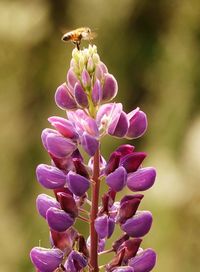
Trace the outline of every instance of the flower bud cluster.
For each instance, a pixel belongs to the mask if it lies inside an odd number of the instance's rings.
[[[42,186],[54,192],[54,197],[44,194],[40,194],[35,201],[38,212],[47,222],[50,232],[50,240],[52,248],[48,249],[40,247],[36,247],[31,250],[30,257],[38,272],[69,271],[98,271],[98,268],[92,267],[91,254],[93,250],[94,234],[91,232],[89,237],[83,237],[74,226],[76,220],[82,220],[93,225],[98,238],[97,254],[103,254],[105,249],[107,239],[111,237],[117,224],[121,229],[123,236],[113,243],[111,251],[115,252],[114,258],[104,267],[106,271],[125,272],[147,272],[152,270],[156,261],[156,253],[151,249],[143,250],[140,246],[142,239],[150,230],[152,223],[152,212],[137,210],[144,195],[139,193],[148,189],[153,186],[156,176],[156,170],[152,167],[143,167],[142,163],[147,155],[146,153],[135,151],[135,147],[131,145],[121,145],[111,154],[107,161],[99,154],[97,165],[94,158],[99,151],[102,137],[108,135],[119,138],[134,139],[142,136],[147,128],[147,118],[145,113],[138,108],[127,114],[123,110],[122,103],[111,103],[118,91],[117,82],[113,75],[109,74],[106,65],[100,60],[96,46],[89,45],[88,49],[81,50],[73,49],[72,58],[65,82],[57,88],[55,95],[55,103],[62,109],[66,111],[66,118],[53,116],[48,119],[53,129],[48,128],[44,129],[41,136],[43,145],[51,159],[51,164],[39,164],[36,169],[37,180]],[[107,183],[108,190],[101,198],[96,214],[92,214],[94,204],[89,198],[87,192],[94,189],[98,181]],[[126,187],[134,194],[125,195],[121,200],[117,200],[117,193],[121,191]],[[90,157],[88,163],[83,159],[80,150],[84,150]],[[98,179],[94,181],[94,173],[97,169],[99,173]],[[86,205],[92,205],[89,211]]]

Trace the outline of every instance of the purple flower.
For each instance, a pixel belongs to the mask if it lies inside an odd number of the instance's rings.
[[[137,255],[129,260],[129,265],[134,268],[134,271],[137,272],[147,272],[151,271],[154,267],[156,263],[156,253],[150,248],[143,251],[142,251]]]
[[[113,75],[109,74],[105,74],[104,80],[103,91],[103,95],[102,100],[105,102],[112,100],[117,94],[118,90],[118,85],[116,80]]]
[[[63,253],[61,250],[57,249],[48,249],[40,247],[35,247],[31,250],[30,255],[30,257],[32,262],[37,269],[42,272],[51,272],[55,270],[61,264],[63,257]]]
[[[108,217],[107,215],[103,215],[96,218],[95,223],[95,227],[96,231],[98,234],[100,239],[107,238],[109,238],[112,234],[114,230],[115,224],[114,220],[113,219]]]
[[[77,105],[75,100],[69,89],[66,85],[67,84],[63,84],[57,88],[55,95],[55,101],[58,107],[64,110],[72,110],[77,109]]]
[[[120,137],[120,138],[125,136],[127,132],[128,128],[128,120],[125,113],[123,112],[123,108],[121,103],[109,103],[111,104],[106,104],[101,106],[98,111],[97,113],[96,120],[97,124],[100,128],[111,136]]]
[[[139,194],[135,195],[127,195],[121,199],[120,204],[119,211],[117,217],[117,221],[121,223],[123,223],[128,219],[132,217],[136,212],[139,205],[143,197],[143,195],[142,194]]]
[[[139,110],[139,108],[136,108],[136,109],[127,114],[127,115],[129,122],[129,127],[127,132],[126,137],[127,138],[131,139],[140,137],[146,132],[148,123],[147,124],[147,119],[146,114],[142,111]]]
[[[65,231],[66,230],[74,224],[74,218],[70,217],[72,216],[70,215],[64,211],[60,209],[52,207],[47,210],[46,217],[48,223],[50,228],[56,231],[61,232]]]
[[[85,68],[82,72],[81,79],[83,87],[87,89],[88,88],[90,87],[91,83],[91,79],[89,74],[87,70]]]
[[[55,167],[44,164],[41,164],[37,166],[36,170],[36,174],[38,182],[43,186],[48,189],[52,189],[59,188],[64,186],[66,182],[66,176],[62,171]]]
[[[70,89],[73,90],[73,89],[75,85],[78,81],[77,77],[72,68],[70,68],[67,73],[67,83]]]
[[[137,170],[147,155],[146,153],[142,152],[134,152],[132,153],[127,155],[123,157],[122,158],[120,161],[120,165],[124,167],[126,169],[127,173],[133,172]]]
[[[78,210],[75,200],[71,194],[66,193],[62,192],[58,192],[57,194],[58,200],[60,204],[62,209],[67,213],[68,213],[73,217],[79,216],[78,215]]]
[[[83,148],[90,156],[94,156],[94,155],[96,151],[99,146],[99,141],[94,137],[89,134],[88,135],[85,131],[81,137],[81,144]]]
[[[70,156],[77,148],[76,144],[70,139],[64,137],[57,132],[52,130],[44,130],[42,134],[42,138],[44,146],[49,153],[58,158],[61,158]]]
[[[108,186],[112,188],[112,190],[116,191],[117,192],[121,191],[126,184],[127,176],[127,175],[126,171],[124,167],[120,166],[113,172],[109,174],[106,178],[106,182],[108,185]]]
[[[48,209],[52,207],[60,209],[61,208],[59,202],[54,198],[45,194],[42,194],[38,195],[38,196],[36,200],[36,206],[38,211],[40,215],[46,219],[46,214],[48,210]]]
[[[102,89],[100,81],[97,79],[94,84],[92,91],[92,99],[93,103],[95,106],[99,104],[101,102],[102,98]]]
[[[64,266],[67,271],[76,272],[82,271],[83,268],[87,266],[87,262],[88,263],[86,258],[85,258],[83,254],[79,253],[78,252],[73,250],[69,255],[66,262],[65,262]]]
[[[54,247],[58,248],[63,251],[67,254],[70,253],[73,247],[74,243],[78,236],[78,234],[76,230],[72,227],[63,232],[58,232],[51,229],[50,230],[50,240],[52,247]]]
[[[70,190],[77,196],[81,196],[85,194],[85,193],[89,188],[90,184],[88,180],[84,177],[80,175],[75,173],[72,171],[70,171],[67,176],[67,183],[69,187]]]
[[[55,116],[51,116],[53,117],[49,117],[48,120],[51,124],[53,126],[57,129],[57,131],[65,137],[68,138],[75,140],[79,139],[78,138],[78,135],[75,129],[70,121],[64,118]]]
[[[76,83],[74,89],[74,93],[75,99],[78,105],[83,108],[87,108],[89,104],[88,105],[88,100],[86,92],[85,92],[80,83]]]
[[[155,168],[151,167],[148,167],[139,169],[135,172],[131,173],[128,175],[127,184],[128,188],[133,191],[143,191],[148,189],[153,186],[156,176],[156,172]]]
[[[85,132],[86,132],[92,136],[97,137],[99,136],[99,130],[96,121],[85,113],[84,111],[79,109],[80,110],[72,111],[68,111],[67,114],[69,120],[73,123],[75,128],[80,136]]]
[[[126,232],[129,236],[134,237],[141,237],[147,234],[149,231],[151,227],[152,223],[152,214],[148,211],[139,211],[131,218],[127,219],[125,223],[121,225],[122,230]]]
[[[98,253],[102,252],[103,250],[104,252],[105,247],[106,239],[98,239]],[[87,240],[87,246],[90,251],[90,246],[91,244],[90,239],[90,235]]]

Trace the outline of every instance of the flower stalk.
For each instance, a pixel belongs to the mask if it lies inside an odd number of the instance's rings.
[[[90,218],[90,232],[91,236],[90,253],[90,271],[93,272],[97,272],[99,271],[98,266],[98,235],[95,229],[95,220],[97,217],[99,202],[99,197],[100,183],[99,176],[100,172],[99,168],[100,154],[100,148],[98,148],[94,156],[93,171],[93,175],[92,180],[93,178],[94,183],[92,187],[92,202]]]

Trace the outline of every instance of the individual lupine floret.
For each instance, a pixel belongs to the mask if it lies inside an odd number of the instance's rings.
[[[72,171],[70,171],[67,175],[67,183],[69,188],[76,196],[80,196],[84,195],[87,190],[89,189],[90,183],[88,179],[83,176],[80,175],[75,173]]]
[[[45,194],[42,194],[38,195],[38,196],[36,200],[36,206],[38,211],[40,215],[46,219],[46,214],[49,208],[53,207],[56,208],[60,209],[61,207],[59,202],[54,198]]]
[[[110,238],[112,235],[115,227],[115,223],[114,219],[105,214],[104,215],[97,217],[95,221],[95,226],[96,232],[97,232],[100,239],[106,238]]]
[[[156,255],[155,251],[149,248],[141,251],[134,257],[129,260],[128,264],[132,267],[133,267],[135,272],[147,272],[151,271],[154,267],[156,263]]]
[[[140,137],[146,132],[148,124],[147,122],[147,118],[145,113],[138,108],[137,108],[126,115],[129,121],[129,127],[126,136],[126,138],[132,139]]]
[[[139,191],[144,191],[152,187],[155,181],[156,176],[156,172],[155,168],[151,167],[147,167],[145,168],[141,168],[139,169],[135,172],[128,174],[127,183],[127,187],[131,190],[136,192]]]
[[[127,178],[127,173],[124,167],[122,166],[120,166],[113,172],[109,174],[106,178],[106,182],[110,188],[116,192],[118,192],[122,190],[126,184]]]
[[[63,259],[63,253],[61,250],[54,248],[56,249],[48,249],[40,247],[34,247],[31,251],[30,253],[30,257],[33,263],[38,270],[42,272],[51,272],[58,268],[61,263]]]
[[[74,110],[78,108],[78,106],[75,100],[75,99],[66,84],[67,83],[64,83],[58,87],[55,94],[55,99],[57,106],[64,110]]]
[[[66,184],[66,174],[62,173],[64,172],[60,170],[56,167],[44,164],[41,164],[37,166],[36,170],[36,174],[38,182],[43,186],[48,189],[54,189],[62,187]]]
[[[69,138],[64,137],[59,133],[55,130],[49,129],[44,129],[42,133],[42,141],[44,146],[47,151],[57,158],[69,157],[77,148],[77,144]]]
[[[50,230],[50,242],[52,246],[52,247],[57,248],[61,250],[67,255],[71,252],[78,237],[78,232],[72,227],[63,232],[58,232],[51,229]]]
[[[65,271],[77,272],[82,271],[82,269],[86,267],[88,262],[86,257],[82,254],[76,251],[72,250],[68,257],[66,263],[65,261],[64,268],[67,270]]]
[[[64,210],[52,207],[48,209],[46,214],[46,218],[50,228],[56,231],[61,232],[65,231],[66,230],[74,224],[74,218],[69,214],[64,211]]]
[[[132,237],[141,237],[147,234],[149,231],[151,227],[152,223],[152,214],[148,211],[138,211],[133,217],[126,220],[121,226],[122,230]]]

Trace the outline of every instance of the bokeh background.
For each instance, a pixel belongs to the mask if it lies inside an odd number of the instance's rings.
[[[200,93],[200,2],[196,0],[161,0],[157,1],[141,0],[58,0],[41,0],[25,1],[0,0],[0,120],[1,124],[0,143],[0,167],[1,179],[0,200],[0,272],[16,271],[25,272],[33,270],[29,257],[31,247],[39,245],[49,247],[48,230],[45,221],[36,213],[35,202],[36,195],[45,191],[35,180],[35,166],[41,162],[48,163],[49,159],[40,142],[41,130],[49,125],[46,119],[51,115],[65,115],[62,111],[56,108],[54,101],[55,88],[65,80],[73,46],[72,44],[64,44],[59,40],[64,32],[80,26],[88,26],[97,31],[98,36],[95,41],[101,58],[118,80],[119,90],[117,101],[122,101],[127,112],[138,106],[147,113],[149,120],[149,130],[141,140],[132,141],[139,151],[147,151],[149,155],[144,165],[156,166],[158,174],[155,186],[145,194],[142,208],[151,210],[154,215],[154,223],[151,231],[144,240],[143,247],[153,247],[158,253],[158,260],[155,272],[165,272],[172,271],[189,272],[198,271],[200,264],[200,188],[199,184],[200,168],[200,117],[199,113]],[[109,153],[123,141],[106,139],[101,153],[107,158]],[[83,225],[78,225],[86,232]]]

